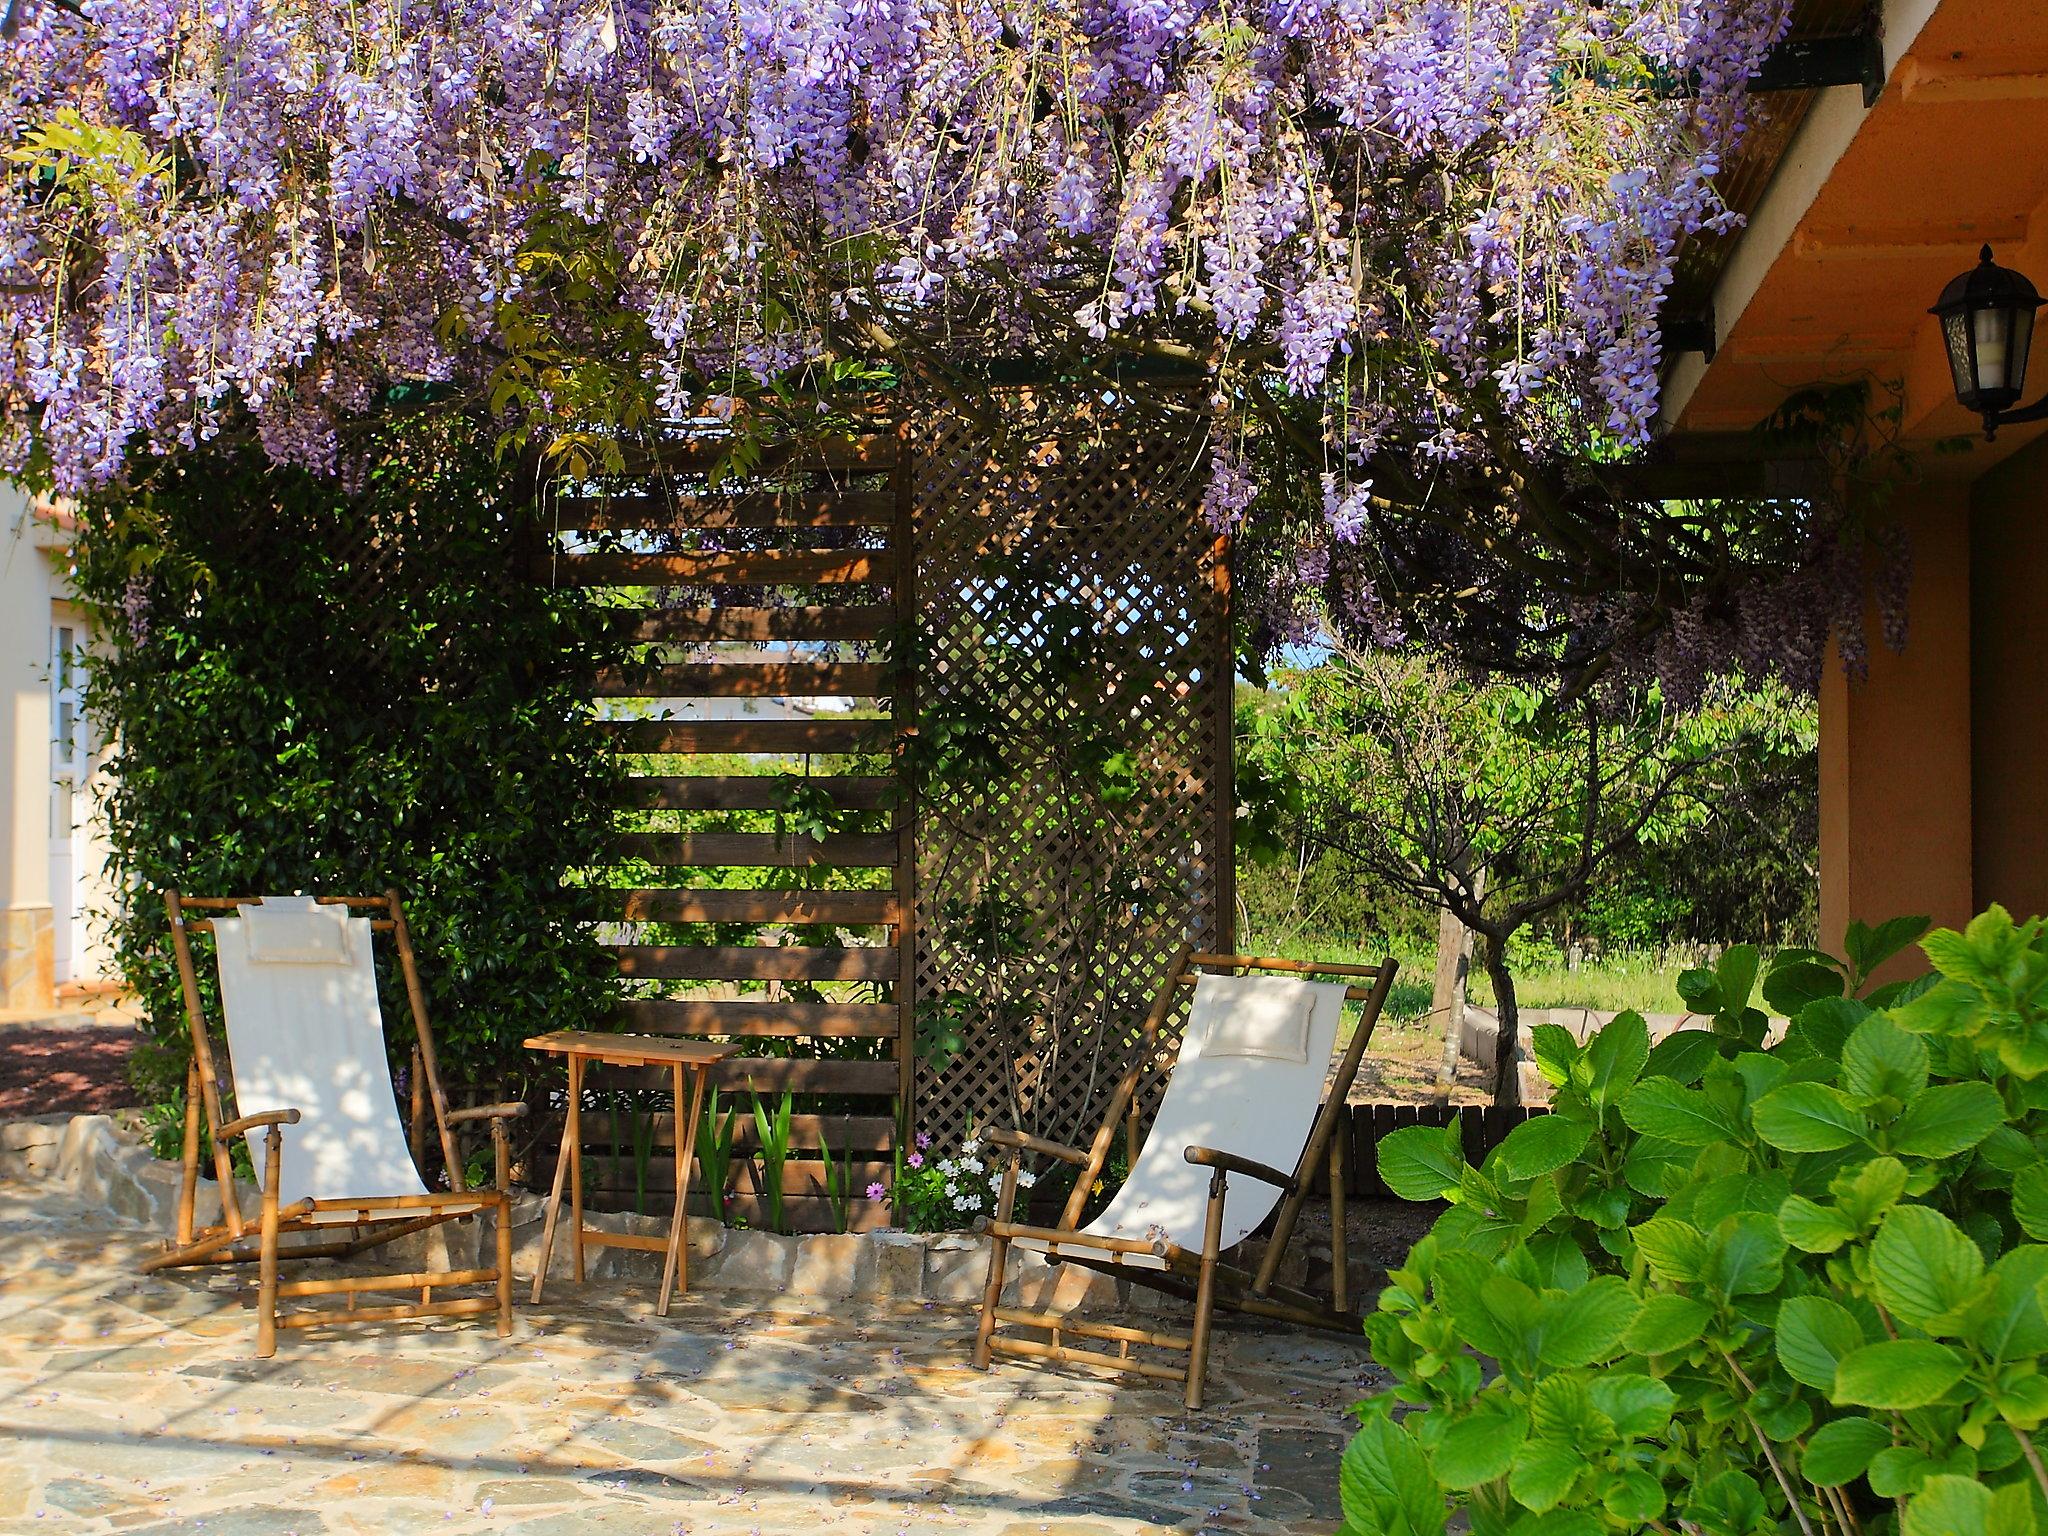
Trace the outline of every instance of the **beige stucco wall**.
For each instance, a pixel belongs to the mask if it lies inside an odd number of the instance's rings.
[[[2048,440],[2014,455],[1975,484],[1971,504],[1972,696],[1974,838],[1973,857],[1976,903],[1980,908],[1996,900],[2021,917],[2048,912],[2048,486]]]
[[[71,605],[64,575],[66,533],[48,517],[35,515],[27,498],[13,487],[0,483],[0,1011],[51,1007],[55,980],[53,894],[50,888],[52,721],[49,670],[52,622],[73,623],[83,638],[90,635],[83,614]],[[96,783],[88,781],[78,808],[89,830],[77,847],[78,862],[87,873],[83,900],[88,911],[106,910],[105,851],[92,810]],[[88,982],[107,976],[109,961],[95,922],[84,921],[71,980]]]

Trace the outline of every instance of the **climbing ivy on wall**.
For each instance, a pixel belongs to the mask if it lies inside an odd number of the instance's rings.
[[[97,496],[80,507],[76,582],[102,620],[86,705],[111,752],[106,819],[117,905],[110,931],[123,973],[140,995],[153,1045],[137,1055],[138,1086],[158,1099],[181,1088],[188,1049],[160,891],[172,884],[192,893],[402,890],[447,1079],[518,1090],[530,1064],[519,1042],[539,1029],[596,1026],[608,1008],[610,964],[577,916],[564,876],[603,858],[610,772],[587,730],[592,671],[614,652],[602,611],[578,591],[552,591],[529,577],[518,554],[531,529],[532,500],[473,424],[440,422],[387,429],[357,485],[271,467],[255,452],[170,460],[135,489]],[[399,991],[385,992],[395,1047],[410,1037]]]

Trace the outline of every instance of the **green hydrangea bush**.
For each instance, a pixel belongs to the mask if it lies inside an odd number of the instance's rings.
[[[1652,1044],[1641,1016],[1623,1015],[1582,1046],[1555,1026],[1536,1030],[1531,1046],[1553,1089],[1553,1113],[1519,1126],[1476,1168],[1463,1164],[1457,1130],[1404,1129],[1381,1142],[1381,1175],[1402,1197],[1451,1203],[1383,1291],[1366,1333],[1393,1386],[1364,1402],[1341,1472],[1346,1533],[1436,1533],[1453,1520],[1481,1536],[1595,1536],[1600,1533],[2013,1536],[2048,1530],[2048,1475],[2036,1435],[2048,1416],[2048,924],[1990,909],[1961,933],[1941,929],[1922,939],[1933,976],[1872,989],[1869,974],[1927,929],[1917,918],[1850,931],[1845,961],[1807,950],[1779,953],[1760,982],[1763,1002],[1790,1021],[1774,1044],[1757,991],[1759,956],[1745,947],[1684,978],[1680,991],[1714,1023]]]

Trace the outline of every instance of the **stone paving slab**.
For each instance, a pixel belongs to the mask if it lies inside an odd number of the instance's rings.
[[[1379,1380],[1361,1341],[1221,1325],[1206,1411],[1186,1416],[1175,1392],[1067,1371],[970,1367],[971,1314],[937,1305],[841,1302],[831,1314],[712,1296],[683,1298],[658,1320],[647,1287],[562,1285],[504,1341],[489,1326],[453,1321],[285,1332],[273,1361],[253,1359],[253,1321],[227,1272],[134,1273],[155,1236],[46,1185],[0,1185],[0,1530],[261,1536],[431,1531],[577,1536],[581,1533],[975,1533],[979,1536],[1133,1536],[1139,1532],[1328,1533],[1337,1527],[1337,1461],[1348,1429],[1344,1409]]]

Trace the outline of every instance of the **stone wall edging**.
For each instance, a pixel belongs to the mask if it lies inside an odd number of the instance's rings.
[[[972,1233],[917,1234],[890,1229],[854,1234],[785,1235],[725,1227],[707,1217],[690,1218],[690,1288],[819,1303],[857,1298],[910,1303],[979,1304],[987,1276],[986,1245]],[[138,1134],[107,1114],[45,1116],[0,1122],[0,1178],[44,1183],[97,1204],[161,1237],[175,1227],[181,1169],[152,1155]],[[1147,1308],[1148,1297],[1109,1277],[1074,1265],[1048,1265],[1040,1255],[1012,1250],[1006,1270],[1004,1303],[1066,1314]],[[492,1217],[398,1239],[384,1251],[408,1268],[437,1263],[465,1267],[489,1263],[495,1240]],[[662,1255],[627,1249],[586,1247],[586,1277],[659,1283]],[[512,1210],[515,1273],[531,1277],[540,1244],[545,1202],[537,1194],[521,1193]],[[586,1224],[614,1231],[666,1234],[663,1217],[586,1211]],[[558,1232],[548,1269],[550,1279],[569,1280],[573,1264],[565,1234]],[[219,1205],[213,1182],[201,1180],[196,1218],[202,1224],[218,1219]],[[257,1190],[238,1182],[238,1203],[245,1212],[257,1208]]]

